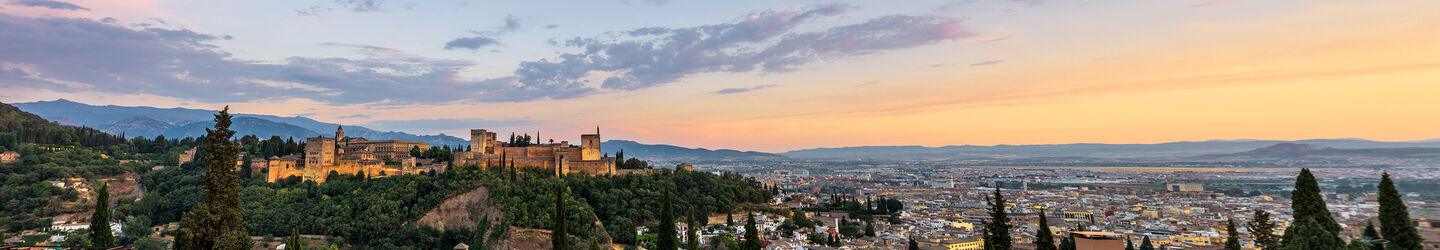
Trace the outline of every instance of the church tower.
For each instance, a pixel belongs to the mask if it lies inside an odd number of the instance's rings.
[[[337,131],[335,133],[335,139],[340,140],[340,139],[344,139],[345,137],[343,129],[343,125],[341,125],[337,127]]]

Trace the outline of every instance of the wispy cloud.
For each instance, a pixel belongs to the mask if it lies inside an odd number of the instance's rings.
[[[49,0],[19,0],[12,3],[17,5],[33,7],[41,7],[45,8],[66,10],[83,11],[89,11],[90,9],[74,4],[66,2],[57,1]]]
[[[986,61],[975,63],[969,64],[969,66],[983,66],[999,64],[1005,62],[1004,60],[988,60],[990,61]]]
[[[770,84],[768,85],[759,85],[748,88],[729,88],[723,89],[713,92],[713,94],[717,94],[721,95],[743,93],[753,91],[780,86],[781,85]]]
[[[499,44],[498,40],[492,38],[479,36],[471,37],[458,38],[450,41],[445,44],[444,49],[448,50],[459,49],[477,50],[487,46]]]
[[[431,132],[442,131],[449,131],[474,128],[493,127],[503,127],[533,125],[537,122],[526,119],[495,120],[480,118],[457,118],[455,119],[426,119],[404,120],[383,120],[368,122],[361,125],[380,130],[390,130],[403,129],[409,131]]]

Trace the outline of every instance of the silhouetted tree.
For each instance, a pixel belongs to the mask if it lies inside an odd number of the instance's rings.
[[[235,161],[238,156],[238,149],[230,140],[236,133],[229,129],[231,122],[227,106],[215,116],[215,129],[209,129],[199,150],[205,152],[201,157],[208,170],[203,179],[202,191],[204,200],[184,216],[181,222],[180,232],[177,236],[177,248],[184,249],[253,249],[253,243],[249,237],[243,217],[244,212],[239,201],[240,197],[239,181],[235,172]]]
[[[1419,235],[1408,213],[1408,209],[1390,177],[1388,172],[1384,172],[1378,187],[1378,193],[1380,232],[1388,243],[1386,247],[1393,249],[1417,250],[1422,248],[1423,238]]]
[[[1287,228],[1282,236],[1281,245],[1291,249],[1292,241],[1299,237],[1303,237],[1313,244],[1327,244],[1341,241],[1337,234],[1342,229],[1330,214],[1323,198],[1317,181],[1310,170],[1302,169],[1296,180],[1295,188],[1292,192],[1292,213],[1294,221],[1290,227],[1295,227],[1307,219],[1312,219],[1319,226],[1318,230],[1295,230],[1291,228]],[[1333,239],[1321,240],[1312,239],[1321,236],[1320,233]],[[1318,234],[1316,235],[1295,235],[1300,232]]]
[[[1006,202],[999,188],[996,187],[994,195],[986,198],[989,207],[990,220],[984,224],[985,232],[983,236],[985,250],[1007,250],[1012,249],[1012,240],[1009,234],[1010,230],[1008,216],[1005,210]]]
[[[92,213],[91,224],[89,228],[89,238],[91,246],[115,246],[115,239],[109,224],[110,219],[109,200],[108,184],[100,181],[99,186],[96,190],[96,204],[94,212]]]
[[[1039,250],[1055,250],[1056,246],[1052,236],[1053,234],[1048,225],[1046,215],[1044,209],[1039,212],[1038,229],[1035,236],[1037,238],[1034,243],[1038,246],[1034,249]]]
[[[1236,227],[1233,219],[1228,219],[1227,230],[1228,236],[1224,246],[1225,250],[1240,250],[1241,248],[1240,240],[1238,231]]]
[[[1280,241],[1280,237],[1274,233],[1276,227],[1275,223],[1271,220],[1271,214],[1263,210],[1256,209],[1252,221],[1248,224],[1248,229],[1254,239],[1256,247],[1262,250],[1277,250],[1281,248]]]

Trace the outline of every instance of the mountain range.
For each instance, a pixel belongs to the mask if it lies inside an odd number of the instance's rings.
[[[927,147],[923,146],[867,146],[805,149],[779,153],[771,153],[722,149],[689,148],[658,144],[646,144],[625,140],[612,140],[601,143],[603,151],[611,156],[624,149],[625,156],[645,159],[700,160],[805,158],[822,159],[919,160],[987,158],[991,159],[1065,157],[1123,159],[1227,160],[1245,159],[1328,158],[1348,157],[1430,159],[1440,158],[1440,140],[1404,142],[1386,142],[1357,139],[1316,139],[1294,141],[1272,140],[1221,140],[1176,142],[1152,144],[1111,144],[1089,143],[1036,145],[956,146]],[[215,110],[118,106],[96,106],[60,99],[55,101],[46,101],[12,104],[21,109],[62,125],[86,126],[117,134],[151,137],[162,135],[173,138],[203,136],[206,127],[211,127]],[[317,121],[310,118],[247,114],[235,114],[233,129],[241,135],[252,134],[265,138],[272,136],[302,138],[332,134],[338,124]],[[395,131],[383,132],[359,126],[345,125],[346,134],[376,140],[403,140],[424,142],[434,145],[468,145],[468,140],[448,135],[418,135]]]
[[[55,101],[44,101],[12,104],[24,111],[38,115],[52,121],[65,125],[93,127],[110,133],[132,136],[154,137],[160,135],[172,138],[197,137],[205,133],[204,128],[213,126],[213,115],[218,111],[212,110],[177,108],[162,108],[112,105],[100,106],[60,99]],[[293,137],[300,141],[307,137],[333,134],[338,124],[322,122],[303,117],[285,117],[269,115],[243,114],[236,113],[231,129],[237,131],[238,135],[255,135],[265,138],[272,136]],[[466,144],[468,140],[442,134],[436,135],[418,135],[401,132],[387,131],[378,131],[361,126],[345,125],[344,129],[347,136],[363,137],[373,140],[403,140],[424,142],[434,145],[455,145]]]

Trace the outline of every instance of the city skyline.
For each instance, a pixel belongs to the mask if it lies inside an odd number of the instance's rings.
[[[65,1],[29,0],[3,2],[0,12],[1,39],[0,74],[0,100],[8,103],[66,99],[92,104],[216,109],[230,104],[233,112],[290,116],[414,133],[464,135],[469,128],[485,127],[503,131],[555,131],[559,135],[603,125],[608,138],[708,148],[729,148],[773,152],[807,148],[873,145],[962,145],[1095,143],[1149,143],[1227,139],[1280,139],[1360,138],[1389,141],[1440,139],[1440,113],[1432,96],[1440,87],[1427,81],[1440,75],[1433,38],[1440,35],[1440,18],[1428,12],[1440,3],[1424,1],[1351,2],[1339,1],[1157,1],[1083,3],[1063,1],[751,2],[744,4],[673,1],[601,1],[566,3],[569,7],[488,5],[473,1],[436,2],[358,1],[193,3],[161,1]]]

